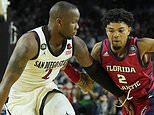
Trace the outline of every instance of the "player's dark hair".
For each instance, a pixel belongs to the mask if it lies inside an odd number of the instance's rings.
[[[132,13],[125,10],[121,8],[120,9],[114,8],[116,9],[112,9],[108,11],[104,14],[103,19],[102,17],[103,24],[105,27],[112,22],[113,24],[113,22],[118,23],[116,22],[120,23],[118,22],[123,22],[127,24],[127,25],[131,27],[132,26],[134,22],[134,18]]]

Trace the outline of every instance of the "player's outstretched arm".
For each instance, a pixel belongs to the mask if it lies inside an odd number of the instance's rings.
[[[70,64],[68,63],[63,71],[64,71],[66,75],[70,78],[71,81],[79,86],[84,92],[88,92],[92,89],[94,82],[89,76],[88,74],[80,72],[76,69]]]
[[[92,79],[101,85],[101,86],[115,95],[119,97],[120,96],[124,94],[123,92],[114,82],[109,76],[109,75],[104,68],[102,68],[100,64],[96,59],[96,62],[89,52],[85,43],[84,42],[84,41],[77,37],[78,38],[74,38],[74,47],[75,47],[74,49],[75,53],[74,53],[77,59],[80,64],[85,70]]]
[[[14,83],[20,76],[22,73],[26,65],[27,61],[36,55],[37,51],[37,43],[34,36],[34,33],[28,33],[24,35],[18,40],[18,41],[15,48],[9,61],[6,69],[2,80],[0,86],[0,111],[1,111],[4,104],[7,98],[11,87]]]
[[[124,106],[126,110],[129,114],[130,115],[134,115],[134,106],[132,102],[128,100],[126,95],[123,93],[123,95],[116,95],[114,92],[110,91],[111,90],[116,90],[114,89],[110,89],[110,90],[107,91],[109,91],[116,96],[117,96],[122,105]],[[100,42],[96,44],[95,45],[93,48],[92,52],[91,53],[92,57],[100,63],[101,63],[100,55],[100,51],[102,42]],[[119,90],[121,89],[117,86],[116,85],[117,90]],[[110,74],[106,73],[106,76],[109,77],[109,75]],[[104,75],[101,76],[104,77]],[[110,83],[108,80],[109,84],[110,84]],[[111,82],[113,82],[112,80]]]

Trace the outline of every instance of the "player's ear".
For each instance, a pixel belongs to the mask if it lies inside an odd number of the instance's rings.
[[[56,18],[56,22],[58,26],[62,26],[62,19],[60,18]]]
[[[129,31],[131,32],[132,31],[132,27],[129,27]]]
[[[128,27],[128,33],[129,35],[132,30],[132,27]]]
[[[107,32],[107,27],[105,27],[105,31]]]

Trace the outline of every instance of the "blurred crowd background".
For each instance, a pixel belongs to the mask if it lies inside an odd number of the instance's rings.
[[[86,43],[90,51],[96,42],[103,40],[106,36],[104,28],[102,24],[101,19],[104,13],[108,10],[114,8],[123,8],[133,13],[135,18],[135,21],[131,35],[139,37],[149,37],[154,38],[154,0],[96,0],[65,0],[74,4],[79,8],[81,14],[80,23],[79,21],[80,28],[78,34]],[[1,79],[3,74],[3,73],[9,58],[13,50],[17,40],[22,34],[29,30],[39,26],[46,25],[48,22],[48,17],[49,17],[48,13],[52,5],[60,0],[9,0],[11,1],[4,0],[0,0],[7,4],[8,4],[7,12],[4,16],[0,11],[0,32],[1,40],[0,47],[1,45],[0,51],[2,55],[0,57],[1,62],[0,71]],[[121,115],[121,108],[118,108],[114,105],[119,103],[112,94],[108,92],[97,84],[95,83],[92,90],[88,93],[83,92],[79,87],[75,85],[61,72],[57,78],[56,82],[60,88],[68,98],[72,104],[76,112],[76,115]],[[77,62],[75,58],[72,58],[71,63],[77,68],[82,70]],[[152,57],[154,57],[152,53]]]

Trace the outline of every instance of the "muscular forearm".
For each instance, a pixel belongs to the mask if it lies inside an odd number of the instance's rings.
[[[98,62],[94,61],[94,62],[91,66],[87,67],[84,68],[91,78],[98,83],[104,88],[109,91],[113,94],[118,97],[124,95],[124,93],[114,82],[109,75],[107,71],[103,68],[101,66]]]

